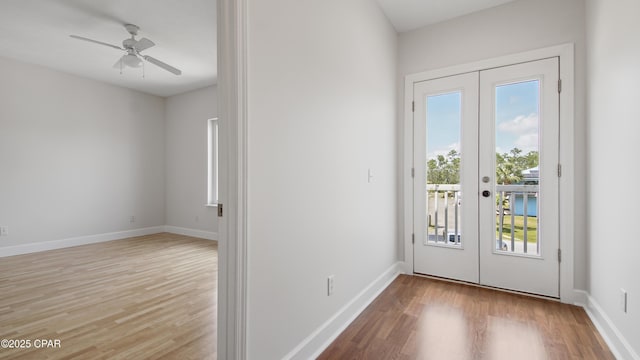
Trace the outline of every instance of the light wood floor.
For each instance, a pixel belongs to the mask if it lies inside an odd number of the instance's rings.
[[[0,359],[216,359],[217,269],[217,242],[164,233],[160,234],[32,254],[0,258],[0,339],[60,339],[61,348],[35,349],[32,342],[31,349],[0,349]]]
[[[581,308],[560,303],[471,286],[418,277],[404,276],[398,278],[335,340],[318,359],[434,359],[438,360],[493,359],[525,360],[530,359],[614,359],[612,354],[584,312]]]

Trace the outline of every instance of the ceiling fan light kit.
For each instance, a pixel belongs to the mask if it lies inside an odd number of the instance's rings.
[[[124,51],[126,52],[116,63],[114,67],[122,69],[123,66],[138,68],[143,65],[143,59],[148,62],[176,75],[181,75],[181,70],[178,69],[148,55],[141,54],[141,52],[156,45],[150,39],[144,38],[137,40],[134,38],[138,35],[139,27],[132,24],[126,24],[125,28],[131,37],[124,40],[121,47],[116,45],[111,44],[91,39],[75,35],[70,35],[71,38],[90,42]]]
[[[141,66],[142,64],[142,60],[140,60],[140,58],[135,55],[131,54],[128,54],[123,56],[122,60],[124,64],[125,65],[130,67],[137,68]]]

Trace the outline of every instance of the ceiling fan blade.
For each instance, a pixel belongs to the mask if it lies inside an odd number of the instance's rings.
[[[155,46],[155,43],[150,40],[146,38],[141,38],[143,39],[138,40],[134,46],[135,49],[139,52],[140,52],[149,48]]]
[[[119,46],[103,42],[87,38],[74,35],[70,35],[70,37],[77,39],[94,43],[107,46],[110,47],[121,50],[125,50]]]
[[[117,62],[114,64],[113,68],[120,69],[124,67],[123,60],[126,55],[123,55],[123,56],[119,58]]]
[[[174,74],[177,75],[181,75],[182,71],[178,69],[171,66],[165,63],[150,56],[144,55],[143,54],[143,58],[147,61]]]

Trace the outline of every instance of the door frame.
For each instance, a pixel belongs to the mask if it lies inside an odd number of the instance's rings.
[[[559,56],[562,87],[560,95],[560,136],[559,153],[562,175],[559,180],[559,207],[560,225],[559,234],[562,257],[560,264],[560,301],[564,303],[574,303],[581,297],[575,292],[574,281],[574,226],[575,222],[574,189],[575,180],[574,141],[575,104],[574,75],[574,43],[560,45],[443,68],[412,74],[405,76],[404,86],[403,151],[401,183],[402,189],[402,216],[401,237],[403,241],[404,257],[404,269],[406,273],[413,274],[414,266],[413,239],[413,179],[412,175],[413,161],[413,91],[414,83],[455,75]]]
[[[219,0],[217,4],[218,73],[219,145],[219,167],[221,176],[219,178],[219,206],[224,205],[222,217],[219,217],[218,266],[217,359],[234,359],[243,360],[247,358],[247,249],[248,245],[247,232],[247,211],[248,207],[247,194],[247,147],[248,128],[247,113],[247,0]]]

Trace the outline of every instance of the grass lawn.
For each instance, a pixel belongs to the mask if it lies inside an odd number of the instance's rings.
[[[537,243],[537,232],[538,222],[536,217],[529,216],[527,219],[527,243]],[[515,239],[521,241],[524,239],[524,216],[514,216],[514,223]],[[510,240],[512,228],[511,219],[511,215],[504,215],[503,234],[503,240]],[[498,237],[499,223],[500,220],[498,215],[496,215],[496,234]]]

